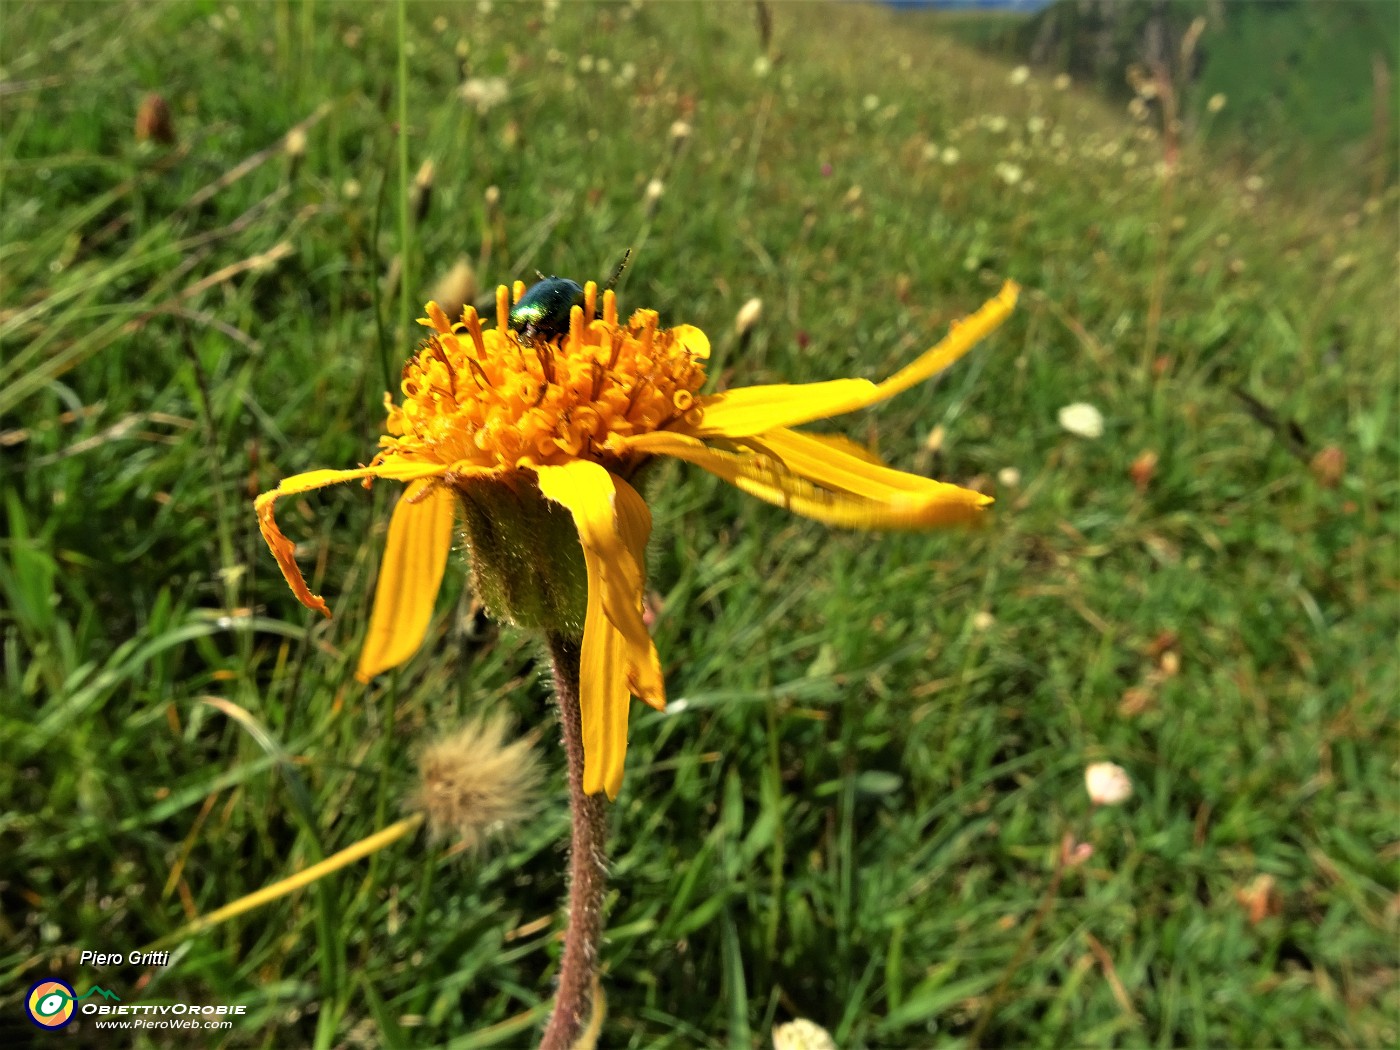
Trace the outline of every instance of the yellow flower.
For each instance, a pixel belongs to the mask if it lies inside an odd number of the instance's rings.
[[[596,285],[587,284],[582,306],[573,306],[568,331],[550,340],[515,333],[508,325],[510,291],[498,288],[495,330],[484,330],[472,306],[454,323],[432,302],[422,323],[433,331],[403,373],[401,405],[386,397],[388,420],[372,463],[355,470],[314,470],[288,478],[255,502],[262,533],[299,601],[329,616],[325,601],[309,590],[272,512],[277,498],[355,479],[387,478],[408,484],[392,515],[374,606],[357,674],[362,681],[411,657],[425,636],[460,513],[474,560],[493,561],[494,573],[473,564],[478,585],[501,588],[497,603],[516,621],[581,637],[580,700],[585,756],[584,791],[615,797],[621,785],[630,695],[661,709],[665,701],[660,661],[641,615],[651,514],[632,482],[646,462],[661,455],[690,461],[763,500],[831,525],[909,530],[972,522],[991,499],[973,491],[891,469],[856,443],[837,436],[798,432],[793,427],[881,402],[940,372],[1001,324],[1014,307],[1019,288],[1012,282],[914,362],[880,384],[854,378],[798,385],[766,385],[701,396],[710,341],[696,326],[660,329],[655,311],[638,310],[622,325],[612,291],[605,292],[598,314]],[[582,570],[569,572],[580,551],[571,542],[574,529],[581,546]],[[514,531],[500,544],[492,538],[502,528]]]

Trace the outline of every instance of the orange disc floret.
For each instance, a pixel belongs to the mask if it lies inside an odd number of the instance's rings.
[[[704,381],[708,342],[697,328],[660,329],[656,311],[638,309],[625,324],[618,324],[614,293],[604,292],[602,317],[593,317],[596,289],[589,284],[583,306],[573,307],[568,332],[548,341],[522,336],[505,326],[484,331],[474,307],[465,307],[461,320],[453,324],[434,302],[421,322],[433,331],[403,371],[401,405],[386,397],[387,421],[376,463],[395,457],[430,462],[510,469],[560,464],[579,458],[607,464],[619,458],[609,451],[615,440],[658,430],[695,411],[695,395]],[[504,303],[507,291],[500,289],[497,303]]]

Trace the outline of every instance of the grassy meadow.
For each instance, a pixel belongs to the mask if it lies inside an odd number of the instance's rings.
[[[951,42],[933,13],[775,2],[767,42],[752,4],[181,3],[7,3],[0,11],[0,646],[0,1046],[60,1044],[24,1019],[25,991],[46,975],[115,989],[128,1002],[210,1001],[248,1007],[229,1032],[109,1035],[79,1019],[67,1033],[86,1047],[529,1047],[547,1013],[558,955],[567,813],[561,756],[537,643],[478,615],[456,558],[422,652],[366,688],[352,677],[396,485],[344,486],[282,502],[279,516],[334,620],[297,605],[258,533],[251,499],[290,473],[367,462],[425,302],[460,260],[475,269],[479,293],[535,271],[601,279],[630,245],[620,300],[710,333],[712,385],[886,377],[1013,277],[1026,289],[1012,321],[939,380],[824,427],[876,448],[892,465],[983,489],[998,499],[987,529],[919,534],[843,533],[794,517],[676,462],[654,471],[649,575],[671,706],[664,715],[635,704],[626,782],[612,813],[606,1048],[764,1047],[775,1023],[806,1016],[847,1049],[952,1046],[1384,1046],[1400,1038],[1397,741],[1397,193],[1341,178],[1279,188],[1236,141],[1170,141],[1153,106],[1125,107]],[[417,749],[480,712],[503,710],[538,737],[549,780],[535,819],[474,854],[418,836],[172,948],[166,967],[79,967],[82,949],[128,952],[386,827],[411,805]],[[1124,766],[1136,791],[1121,807],[1092,807],[1082,772],[1102,759]],[[132,126],[147,91],[166,99],[175,141],[137,143]],[[1057,414],[1082,401],[1102,412],[1101,437],[1070,434]],[[733,319],[752,296],[763,314],[742,341]]]

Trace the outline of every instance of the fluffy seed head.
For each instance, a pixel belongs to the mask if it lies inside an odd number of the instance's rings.
[[[416,803],[427,814],[430,831],[441,837],[457,839],[470,849],[480,846],[486,839],[518,824],[533,808],[540,781],[539,763],[529,737],[506,743],[508,727],[506,717],[497,715],[477,720],[427,746],[419,757],[420,785]]]

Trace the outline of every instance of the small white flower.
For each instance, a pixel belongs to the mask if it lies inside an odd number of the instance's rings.
[[[1219,112],[1225,108],[1227,101],[1227,96],[1222,93],[1216,93],[1211,96],[1207,103],[1207,111],[1214,114]]]
[[[957,148],[949,146],[944,148],[941,154],[941,160],[943,164],[950,166],[957,163],[960,159],[960,153]]]
[[[658,178],[652,178],[646,186],[645,195],[646,203],[654,205],[663,195],[665,191],[664,182]]]
[[[1077,436],[1093,439],[1101,437],[1104,431],[1104,420],[1101,411],[1091,404],[1080,402],[1062,407],[1058,413],[1058,421],[1063,429]]]
[[[1021,481],[1021,472],[1015,467],[1008,466],[1003,468],[998,472],[997,477],[998,483],[1009,488],[1014,488],[1019,486]]]
[[[1086,767],[1084,776],[1086,789],[1093,804],[1107,806],[1120,804],[1130,798],[1133,792],[1132,782],[1125,770],[1116,764],[1109,762],[1097,762]]]
[[[478,113],[485,114],[505,101],[509,96],[509,84],[503,77],[492,77],[470,78],[463,83],[459,89],[459,97],[467,104],[475,108]]]
[[[864,96],[863,103],[864,109],[868,112],[872,112],[879,108],[880,102],[878,95],[872,93]]]
[[[1016,86],[1023,85],[1029,81],[1031,74],[1029,67],[1025,65],[1021,65],[1014,68],[1010,73],[1008,80],[1009,83]]]
[[[770,59],[765,55],[760,55],[754,60],[753,67],[753,74],[757,77],[761,78],[767,76],[771,70],[772,66]]]
[[[790,1022],[775,1026],[772,1033],[774,1050],[837,1050],[836,1043],[827,1031],[812,1021],[804,1019],[797,1019]]]
[[[1064,91],[1070,88],[1072,82],[1071,78],[1068,74],[1062,73],[1056,76],[1052,82],[1054,88],[1058,91]]]
[[[1020,165],[1007,162],[999,162],[995,168],[995,173],[1009,186],[1013,186],[1020,182],[1024,174],[1023,170]]]

